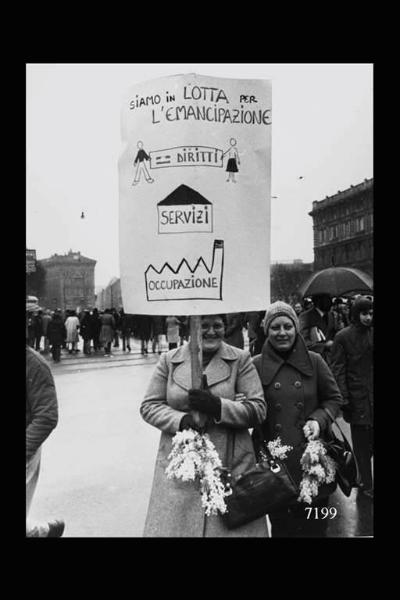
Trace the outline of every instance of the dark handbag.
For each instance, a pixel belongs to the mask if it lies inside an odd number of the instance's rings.
[[[259,461],[255,466],[235,477],[231,477],[230,483],[232,492],[225,500],[227,507],[227,512],[223,514],[222,518],[229,530],[241,526],[265,515],[294,503],[299,495],[299,491],[283,461],[274,458],[270,455],[265,441],[263,440],[263,449],[264,459]],[[231,470],[231,463],[234,432],[228,443],[228,459],[227,464]],[[262,432],[260,440],[263,439]]]
[[[324,408],[331,420],[324,439],[328,455],[336,462],[336,481],[345,496],[349,497],[353,487],[358,487],[361,481],[359,469],[356,457],[352,448],[341,428],[339,424],[334,418],[329,409]],[[337,436],[337,431],[339,431],[341,438]],[[335,425],[335,431],[333,428]]]

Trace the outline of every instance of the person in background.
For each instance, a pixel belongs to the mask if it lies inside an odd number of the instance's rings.
[[[70,313],[70,311],[66,309],[65,310],[61,312],[62,319],[64,324],[65,324],[66,320],[68,317]],[[67,348],[66,336],[61,347],[62,349],[66,350]]]
[[[247,324],[249,343],[249,350],[252,357],[260,353],[262,348],[265,341],[265,336],[264,329],[262,323],[265,313],[265,311],[253,311],[245,314],[244,319],[245,326]]]
[[[120,316],[118,312],[115,308],[112,308],[112,312],[111,313],[114,319],[115,323],[114,340],[113,347],[115,348],[119,348],[119,334],[121,327]]]
[[[267,338],[260,355],[254,357],[253,361],[262,382],[267,409],[267,417],[262,426],[263,438],[268,442],[280,437],[282,444],[293,446],[284,461],[296,484],[300,484],[303,475],[300,462],[307,440],[312,440],[322,437],[332,419],[338,415],[343,402],[340,391],[333,375],[326,363],[319,354],[308,350],[299,330],[299,320],[293,308],[285,302],[277,301],[269,306],[265,314],[264,325]],[[323,519],[307,519],[306,505],[295,500],[293,505],[269,515],[272,537],[325,537],[327,521]],[[317,497],[310,506],[317,509],[328,506],[329,497]],[[253,436],[255,447],[260,448],[259,432],[255,429]]]
[[[148,345],[149,341],[152,337],[152,317],[149,315],[140,314],[142,315],[134,315],[133,318],[134,336],[140,340],[141,344],[141,355],[148,355]]]
[[[311,298],[306,297],[304,298],[303,299],[303,312],[308,310],[312,308],[313,307],[313,303]]]
[[[296,301],[293,307],[296,314],[299,318],[299,315],[303,312],[303,308],[301,303]]]
[[[42,328],[44,339],[44,354],[48,354],[49,352],[49,342],[47,334],[47,326],[51,319],[51,311],[49,310],[45,310],[43,315],[42,318]]]
[[[39,352],[40,352],[41,346],[41,338],[43,334],[43,322],[42,318],[43,312],[42,310],[39,310],[35,316],[34,319],[34,326],[35,346],[35,350]]]
[[[80,322],[80,334],[83,339],[83,351],[85,355],[91,355],[91,341],[93,337],[93,326],[92,317],[89,309],[85,309],[83,312],[82,318]]]
[[[202,368],[208,382],[206,389],[192,389],[190,346],[186,344],[161,355],[140,407],[140,413],[145,422],[159,429],[161,433],[144,533],[145,537],[268,537],[265,516],[235,529],[228,530],[220,515],[206,516],[201,503],[200,489],[194,482],[185,482],[167,478],[165,471],[172,445],[172,438],[179,431],[190,429],[205,431],[215,446],[222,462],[226,465],[228,448],[231,448],[232,456],[231,460],[233,476],[255,465],[255,456],[249,429],[264,421],[266,411],[261,384],[248,352],[224,343],[225,315],[206,315],[201,317],[202,353]]]
[[[126,351],[131,352],[130,339],[132,335],[132,322],[131,315],[125,313],[122,307],[119,314],[120,326],[120,330],[122,341],[122,349],[124,353]]]
[[[340,304],[340,308],[343,318],[346,327],[350,325],[350,305],[348,299],[342,299],[342,303]]]
[[[57,519],[42,523],[33,521],[28,517],[33,498],[37,485],[40,471],[41,449],[44,442],[58,423],[58,404],[54,380],[49,367],[43,358],[27,345],[26,350],[26,537],[61,537],[64,531],[65,524],[63,520]]]
[[[165,317],[163,316],[154,315],[152,318],[152,351],[154,354],[157,350],[160,355],[162,351],[162,338],[165,333]]]
[[[350,424],[353,446],[359,467],[361,478],[361,484],[358,489],[368,497],[373,498],[373,478],[371,462],[373,458],[373,301],[364,297],[358,297],[354,302],[351,315],[352,323],[337,333],[331,350],[331,367],[344,399],[343,417]]]
[[[53,361],[57,363],[60,362],[61,354],[61,348],[63,343],[66,338],[66,330],[65,325],[62,320],[61,311],[59,308],[54,313],[54,314],[47,326],[47,335],[51,349]]]
[[[167,333],[166,333],[169,350],[176,348],[180,342],[179,330],[181,322],[177,316],[168,316],[166,319],[166,329]]]
[[[244,349],[244,340],[243,333],[244,321],[244,317],[243,313],[239,312],[240,313],[230,313],[226,315],[227,323],[225,334],[225,341],[226,343],[241,349]]]
[[[34,348],[35,344],[35,330],[34,319],[34,315],[32,312],[28,312],[27,315],[27,335],[28,345],[33,348]]]
[[[66,340],[69,354],[77,353],[77,346],[79,339],[79,335],[80,323],[75,311],[74,310],[70,310],[66,320],[65,324],[67,335]]]
[[[100,337],[99,339],[101,344],[104,348],[104,355],[108,357],[112,357],[111,350],[111,345],[114,339],[115,321],[111,309],[106,309],[103,314],[100,315],[101,326]]]
[[[334,299],[332,306],[331,311],[333,318],[333,324],[335,335],[344,328],[349,325],[344,310],[345,305],[342,298],[338,297]]]
[[[96,353],[100,350],[101,346],[99,338],[102,324],[99,315],[98,309],[94,308],[92,312],[92,321],[93,343],[93,348],[95,353]]]
[[[189,327],[190,329],[189,321],[189,317],[187,316],[179,316],[178,318],[180,322],[179,330],[180,344],[181,345],[183,345],[185,341],[189,341]]]
[[[332,313],[330,311],[332,304],[332,298],[327,294],[312,295],[313,307],[300,314],[300,331],[308,349],[318,353],[323,357],[325,361],[329,364],[329,354],[333,343],[333,339],[335,332]]]

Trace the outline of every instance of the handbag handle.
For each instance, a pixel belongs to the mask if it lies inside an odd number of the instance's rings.
[[[329,430],[330,434],[334,437],[332,430],[332,424],[334,423],[337,427],[341,434],[346,448],[352,453],[356,469],[356,480],[360,479],[360,471],[358,461],[356,456],[354,450],[335,417],[333,416],[331,412],[328,408],[324,407],[324,409],[330,418],[331,422],[329,426]]]
[[[226,466],[228,471],[230,472],[232,471],[233,457],[234,444],[235,436],[235,430],[233,429],[228,431],[227,435],[228,437],[226,453]],[[270,455],[262,428],[260,424],[258,424],[253,427],[253,430],[257,432],[260,440],[264,445],[265,450],[269,456],[268,462],[273,466],[277,461]],[[257,456],[255,456],[256,460],[257,463]]]
[[[329,408],[324,407],[325,412],[327,413],[331,420],[330,426],[334,423],[337,427],[341,434],[344,440],[348,441],[345,435],[338,422],[331,412]]]

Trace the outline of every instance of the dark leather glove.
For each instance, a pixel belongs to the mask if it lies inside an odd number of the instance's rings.
[[[196,431],[201,432],[201,429],[199,425],[197,425],[193,417],[190,413],[188,413],[183,416],[180,422],[179,429],[181,431],[185,430],[190,428]]]
[[[190,389],[188,400],[190,409],[199,411],[213,417],[217,420],[220,420],[221,416],[221,400],[219,397],[215,396],[208,390]]]

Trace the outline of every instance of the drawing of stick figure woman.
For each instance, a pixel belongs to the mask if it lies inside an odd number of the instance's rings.
[[[240,164],[240,160],[237,148],[236,147],[237,142],[235,138],[230,138],[230,147],[227,151],[223,153],[223,157],[224,156],[229,153],[228,163],[227,161],[226,171],[228,174],[227,182],[231,181],[236,183],[235,177],[235,173],[239,171],[238,166]]]
[[[150,157],[143,148],[143,142],[139,141],[137,145],[138,151],[134,163],[136,166],[136,170],[134,180],[132,185],[136,185],[139,183],[142,173],[144,173],[145,178],[148,183],[152,183],[155,181],[151,177],[148,171],[145,161],[149,161]]]

